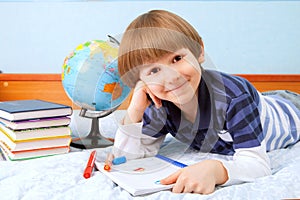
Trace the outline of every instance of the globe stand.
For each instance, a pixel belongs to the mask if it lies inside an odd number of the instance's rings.
[[[79,140],[72,141],[70,145],[73,147],[82,149],[101,148],[107,147],[113,145],[113,142],[112,142],[101,135],[99,128],[99,118],[106,117],[117,109],[117,107],[106,111],[97,112],[96,110],[95,112],[86,110],[88,109],[82,108],[79,115],[82,117],[91,118],[92,120],[91,128],[89,133],[87,137],[78,139]]]

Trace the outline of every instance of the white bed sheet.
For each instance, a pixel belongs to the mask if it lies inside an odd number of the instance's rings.
[[[188,194],[175,194],[169,191],[163,191],[145,196],[133,197],[127,192],[116,185],[109,179],[99,171],[94,171],[93,176],[88,179],[83,178],[82,174],[89,156],[90,150],[78,151],[74,151],[67,154],[17,162],[0,161],[0,200],[12,200],[27,199],[31,200],[38,199],[86,199],[84,200],[96,199],[170,199],[174,200],[179,199],[261,199],[274,199],[295,198],[300,197],[300,143],[297,144],[289,148],[277,150],[269,153],[272,165],[272,170],[273,174],[270,176],[259,178],[253,182],[224,187],[217,187],[216,191],[210,195]],[[101,120],[101,131],[105,130],[103,135],[112,138],[117,127],[116,122],[116,113],[110,116]],[[204,155],[196,151],[187,150],[179,161],[189,164],[199,161]],[[165,143],[162,153],[171,157],[181,154],[176,141],[172,140]],[[89,126],[89,120],[82,120],[78,126],[78,120],[74,120],[72,125],[73,129],[75,121],[78,127],[73,130],[75,135],[79,129],[87,130]],[[111,147],[97,149],[97,160],[104,160]],[[210,154],[205,156],[207,156],[219,159],[227,159],[223,157]]]

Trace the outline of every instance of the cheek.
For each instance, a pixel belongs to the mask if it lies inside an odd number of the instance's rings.
[[[160,84],[156,83],[150,83],[147,85],[150,90],[153,94],[157,96],[159,94],[162,92],[164,87]]]
[[[147,77],[143,77],[142,81],[144,81],[144,82],[149,89],[150,89],[152,93],[160,92],[163,91],[164,87],[162,86],[164,86],[164,82],[162,76],[157,75],[155,76]]]
[[[194,67],[190,69],[189,73],[191,76],[192,78],[193,76],[193,81],[197,81],[196,82],[200,81],[201,77],[201,73],[202,75],[200,67],[198,68],[194,68]]]

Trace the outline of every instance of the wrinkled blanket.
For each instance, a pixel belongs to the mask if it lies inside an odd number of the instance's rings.
[[[179,199],[273,199],[295,198],[300,197],[300,143],[297,144],[288,148],[273,151],[268,154],[272,164],[272,175],[256,179],[254,182],[245,183],[237,185],[224,187],[217,187],[215,192],[209,195],[189,194],[175,194],[170,191],[164,191],[144,196],[133,197],[127,192],[115,184],[108,178],[99,171],[94,171],[92,177],[88,179],[83,178],[83,172],[91,150],[77,150],[73,149],[70,153],[66,154],[16,162],[0,161],[0,200],[17,200],[22,199],[26,200],[43,199],[84,199],[86,200],[97,199],[170,199],[174,200]],[[183,153],[177,143],[168,138],[160,152],[171,157],[175,157]],[[108,130],[105,136],[112,137],[117,127],[114,115],[101,120],[101,131]],[[193,163],[204,157],[200,152],[189,150],[185,150],[183,156],[180,155],[180,161],[189,164]],[[79,125],[77,120],[74,133],[81,130],[88,130],[91,122],[87,119]],[[105,158],[111,147],[97,149],[97,160],[104,161]],[[218,159],[228,159],[209,154],[205,157],[215,157]],[[73,120],[72,129],[76,120]]]

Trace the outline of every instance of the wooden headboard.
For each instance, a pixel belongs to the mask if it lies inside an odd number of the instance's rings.
[[[69,105],[76,109],[77,108],[67,96],[63,88],[61,81],[61,74],[0,74],[0,101],[16,100],[27,99],[39,99],[46,100],[58,103],[65,104]],[[290,90],[295,92],[300,93],[300,74],[236,74],[247,79],[261,92],[269,90]],[[130,97],[118,108],[121,109],[126,109],[130,101]]]

